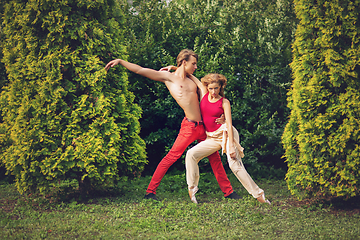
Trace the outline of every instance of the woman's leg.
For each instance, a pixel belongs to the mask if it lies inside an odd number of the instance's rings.
[[[220,144],[210,139],[207,139],[199,143],[187,151],[185,162],[186,166],[186,175],[187,183],[189,188],[196,187],[198,186],[199,178],[199,171],[198,162],[203,158],[208,156],[221,148]]]
[[[211,154],[207,156],[213,172],[221,190],[224,194],[224,197],[227,197],[231,195],[234,191],[228,178],[220,157],[219,151],[216,151]],[[199,143],[207,139],[207,135],[204,129],[204,135],[197,139]]]
[[[229,154],[229,144],[227,144],[226,149],[228,162],[230,168],[234,174],[245,188],[254,198],[258,198],[262,196],[264,192],[263,190],[258,187],[258,186],[247,172],[242,162],[241,158],[237,149],[236,150],[236,158],[232,159]],[[234,142],[235,141],[239,142],[239,135],[237,130],[233,127],[234,138]]]

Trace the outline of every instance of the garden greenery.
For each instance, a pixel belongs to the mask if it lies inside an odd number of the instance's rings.
[[[286,100],[286,93],[291,84],[291,71],[288,65],[291,61],[291,46],[297,22],[293,10],[292,0],[257,0],[241,1],[197,0],[193,1],[173,0],[169,2],[151,0],[149,1],[133,1],[133,5],[129,7],[127,22],[127,44],[130,61],[149,68],[158,69],[167,65],[176,65],[176,56],[184,48],[192,49],[199,54],[198,68],[194,73],[199,79],[208,73],[215,72],[224,74],[229,81],[224,95],[232,102],[233,124],[239,131],[242,144],[245,148],[244,163],[256,170],[260,167],[260,163],[285,169],[284,160],[280,158],[284,153],[281,143],[281,136],[289,113]],[[136,96],[136,102],[143,108],[143,117],[140,121],[142,126],[141,135],[146,142],[149,159],[148,174],[152,173],[157,164],[174,142],[184,113],[170,95],[164,84],[155,82],[134,74],[129,74],[130,87]],[[256,172],[263,177],[269,177],[267,172],[260,169]],[[184,164],[179,160],[176,167],[181,168]]]
[[[147,68],[159,69],[167,65],[175,65],[177,55],[184,47],[194,50],[200,57],[195,75],[199,78],[212,71],[227,76],[228,84],[225,94],[232,104],[233,125],[239,130],[242,145],[246,148],[244,162],[259,177],[269,177],[269,172],[263,169],[285,168],[283,154],[289,168],[287,180],[292,193],[299,195],[304,189],[306,194],[329,194],[339,196],[353,196],[358,194],[359,164],[359,59],[359,22],[359,0],[342,2],[332,1],[251,0],[241,1],[219,0],[175,0],[169,1],[145,0],[31,0],[27,1],[9,0],[1,6],[0,46],[2,61],[0,65],[1,106],[0,129],[0,156],[2,167],[15,176],[19,191],[43,190],[64,179],[77,179],[83,192],[91,186],[107,186],[122,178],[150,174],[174,142],[184,113],[171,96],[164,84],[147,79],[118,66],[107,73],[104,69],[105,63],[115,58],[123,58]],[[174,167],[182,170],[184,166],[181,160]],[[291,69],[294,80],[292,85]]]
[[[294,45],[292,68],[294,79],[288,98],[291,114],[283,135],[283,142],[286,152],[285,156],[289,167],[286,177],[290,191],[298,196],[326,195],[348,197],[359,195],[360,191],[360,86],[359,76],[360,72],[359,64],[360,48],[360,25],[359,21],[360,5],[360,0],[332,1],[321,1],[295,0],[296,13],[300,21],[296,33],[296,39]]]
[[[146,162],[145,143],[139,136],[140,128],[138,120],[141,115],[141,108],[133,102],[134,96],[128,89],[127,74],[119,68],[107,74],[103,65],[114,56],[125,57],[124,47],[122,41],[123,29],[121,25],[122,13],[112,0],[31,0],[27,1],[11,0],[4,5],[2,32],[4,41],[2,45],[4,55],[2,61],[6,68],[8,83],[2,90],[0,97],[0,105],[3,119],[0,125],[1,161],[9,173],[15,176],[17,188],[21,193],[25,191],[44,191],[59,181],[66,179],[78,179],[81,192],[86,193],[90,187],[110,185],[121,177],[138,175],[143,169]]]

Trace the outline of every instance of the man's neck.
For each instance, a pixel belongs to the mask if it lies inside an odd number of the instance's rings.
[[[187,76],[187,75],[183,66],[179,66],[181,67],[178,67],[176,71],[173,73],[178,76],[182,79],[184,80]]]

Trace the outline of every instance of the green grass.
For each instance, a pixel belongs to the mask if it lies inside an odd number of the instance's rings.
[[[232,174],[228,175],[233,186],[239,195],[243,196],[243,200],[228,200],[224,198],[212,174],[207,172],[201,176],[199,187],[202,191],[197,194],[198,205],[191,203],[187,193],[185,175],[166,175],[158,189],[157,197],[162,200],[158,202],[142,199],[151,177],[146,177],[125,183],[121,183],[114,189],[106,193],[100,191],[97,197],[92,197],[82,202],[73,200],[78,199],[75,195],[67,194],[59,195],[57,200],[36,196],[19,196],[13,184],[1,183],[0,188],[0,239],[360,239],[360,225],[359,202],[351,199],[347,202],[335,201],[298,201],[289,194],[284,180],[257,180],[258,185],[265,190],[267,196],[272,202],[271,206],[259,203],[247,193]],[[70,194],[69,183],[66,189]]]

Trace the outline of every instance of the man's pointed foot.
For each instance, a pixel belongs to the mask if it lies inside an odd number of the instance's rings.
[[[234,190],[234,192],[224,198],[233,199],[242,199],[241,195],[240,197]]]
[[[156,195],[152,193],[149,193],[145,195],[144,198],[145,199],[152,199],[156,201],[159,201],[156,196]]]

